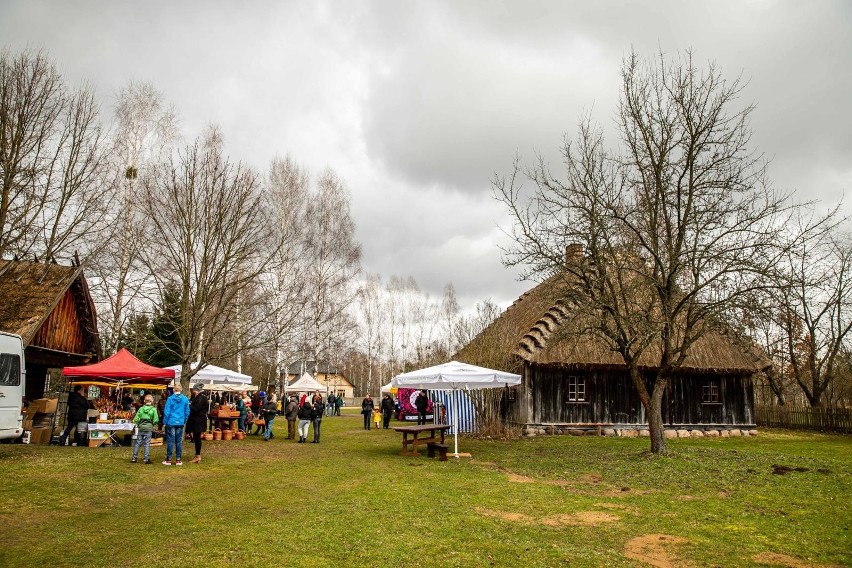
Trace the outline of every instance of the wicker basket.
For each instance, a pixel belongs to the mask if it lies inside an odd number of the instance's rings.
[[[234,431],[232,430],[223,430],[222,433],[222,438],[224,441],[228,441],[232,440],[234,435]]]

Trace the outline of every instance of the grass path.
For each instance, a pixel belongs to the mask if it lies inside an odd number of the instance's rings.
[[[156,465],[129,464],[129,448],[93,449],[0,445],[0,565],[91,566],[143,565],[152,566],[397,566],[852,566],[852,506],[852,437],[766,430],[756,438],[669,440],[669,456],[648,457],[646,439],[550,437],[503,442],[461,439],[462,447],[473,459],[444,461],[399,456],[400,436],[392,431],[362,431],[359,415],[324,419],[322,444],[297,444],[283,440],[287,423],[279,419],[271,442],[252,436],[241,442],[205,442],[203,464],[169,468],[159,465],[165,451],[151,450]]]

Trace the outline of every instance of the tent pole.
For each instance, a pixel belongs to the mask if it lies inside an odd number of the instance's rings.
[[[458,431],[459,427],[458,406],[458,393],[457,389],[453,389],[454,399],[454,423],[455,451],[455,456],[453,457],[459,458],[458,447]]]

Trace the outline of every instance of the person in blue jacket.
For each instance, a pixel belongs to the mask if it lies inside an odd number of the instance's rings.
[[[165,426],[167,442],[167,451],[165,460],[162,463],[167,466],[172,465],[182,465],[182,443],[184,435],[184,427],[189,415],[189,401],[187,397],[181,393],[182,389],[181,384],[177,384],[173,387],[174,392],[166,401],[163,412],[163,425]],[[175,451],[175,461],[171,461],[172,450],[173,446]]]

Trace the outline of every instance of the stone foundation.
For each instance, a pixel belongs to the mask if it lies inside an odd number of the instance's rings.
[[[532,437],[546,435],[599,436],[638,437],[650,437],[650,432],[643,424],[634,427],[610,425],[593,427],[570,425],[535,425],[529,424],[522,427],[523,436]],[[664,434],[667,439],[678,438],[731,437],[752,436],[759,435],[756,427],[743,427],[685,426],[676,429],[672,428],[665,429]]]

